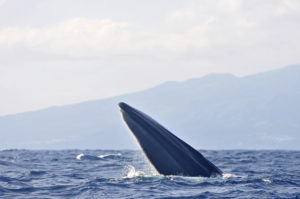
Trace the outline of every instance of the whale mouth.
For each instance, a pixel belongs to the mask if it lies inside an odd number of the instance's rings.
[[[202,154],[173,134],[152,118],[144,113],[134,108],[123,102],[120,102],[119,105],[123,119],[132,133],[135,137],[147,158],[154,167],[160,174],[167,175],[199,176],[209,177],[222,174],[222,171],[205,158],[202,155]]]

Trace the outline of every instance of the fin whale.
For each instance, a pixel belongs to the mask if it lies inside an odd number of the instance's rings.
[[[221,170],[208,160],[199,152],[173,134],[149,116],[142,112],[120,101],[119,105],[123,119],[137,140],[147,158],[159,173],[165,175],[172,175],[195,176],[212,177],[223,174]]]

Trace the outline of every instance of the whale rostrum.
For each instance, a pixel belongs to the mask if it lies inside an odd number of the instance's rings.
[[[127,125],[137,140],[147,158],[159,173],[165,175],[199,176],[210,177],[221,175],[223,172],[207,159],[199,152],[173,134],[149,116],[125,103],[121,102],[119,105],[124,120]]]

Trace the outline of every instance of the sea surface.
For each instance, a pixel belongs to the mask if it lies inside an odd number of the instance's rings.
[[[224,172],[223,176],[212,178],[198,177],[164,176],[157,174],[140,151],[123,150],[119,151],[105,150],[1,150],[0,155],[0,198],[93,198],[200,198],[300,198],[300,151],[262,150],[257,151],[239,150],[222,150],[218,151],[206,150],[199,150],[203,155],[217,166]]]

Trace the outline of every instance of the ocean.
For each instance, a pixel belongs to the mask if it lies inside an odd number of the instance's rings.
[[[134,150],[18,150],[1,150],[0,155],[0,198],[17,198],[21,199],[30,198],[128,198],[233,198],[300,198],[300,151],[270,150],[199,150],[202,154],[224,172],[223,176],[212,178],[198,177],[164,176],[157,174],[140,151]]]

